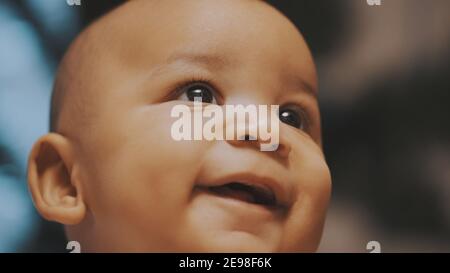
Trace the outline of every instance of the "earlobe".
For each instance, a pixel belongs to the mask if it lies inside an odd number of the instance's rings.
[[[34,145],[29,157],[28,168],[28,185],[35,205],[38,211],[45,219],[58,222],[67,225],[74,225],[79,223],[84,219],[86,212],[86,207],[83,199],[81,185],[80,181],[77,181],[77,176],[78,169],[74,162],[73,148],[71,142],[64,136],[54,133],[50,133],[40,138]]]

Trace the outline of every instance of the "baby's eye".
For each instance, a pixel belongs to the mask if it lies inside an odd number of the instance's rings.
[[[281,107],[279,113],[279,117],[280,121],[294,127],[302,130],[305,129],[306,125],[306,118],[304,113],[299,106],[291,105],[289,106],[285,106]]]
[[[205,83],[192,83],[180,89],[180,95],[177,99],[182,100],[195,101],[196,98],[200,98],[203,103],[208,103],[217,104],[216,93],[214,89],[207,84]]]

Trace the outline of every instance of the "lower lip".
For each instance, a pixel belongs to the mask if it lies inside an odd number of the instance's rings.
[[[233,214],[238,215],[242,214],[245,216],[251,215],[263,217],[272,217],[276,214],[280,212],[279,209],[274,208],[248,202],[230,197],[222,196],[211,192],[206,189],[202,188],[194,188],[194,196],[197,198],[201,196],[207,198],[208,203],[215,204],[225,209],[230,210]]]

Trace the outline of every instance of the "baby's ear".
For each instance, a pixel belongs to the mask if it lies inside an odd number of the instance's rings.
[[[29,157],[28,168],[28,185],[35,205],[38,211],[45,219],[58,222],[67,225],[74,225],[79,223],[84,219],[86,212],[86,207],[82,195],[81,183],[77,178],[78,169],[74,165],[73,150],[72,143],[64,136],[54,133],[50,133],[40,138],[34,145]]]

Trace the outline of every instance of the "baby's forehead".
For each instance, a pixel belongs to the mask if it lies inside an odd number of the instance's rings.
[[[300,65],[312,60],[308,47],[298,31],[292,23],[279,12],[261,1],[253,0],[241,0],[237,1],[223,0],[211,1],[207,0],[187,1],[172,1],[157,1],[155,5],[148,6],[154,1],[132,1],[125,7],[123,13],[112,13],[107,23],[97,34],[97,38],[92,42],[99,42],[108,47],[109,57],[115,58],[114,54],[131,64],[135,60],[138,64],[145,61],[144,65],[157,64],[170,59],[175,55],[187,52],[202,53],[206,55],[217,55],[226,56],[226,61],[241,60],[243,55],[253,59],[263,60],[277,57],[282,53],[289,52],[289,59]]]

